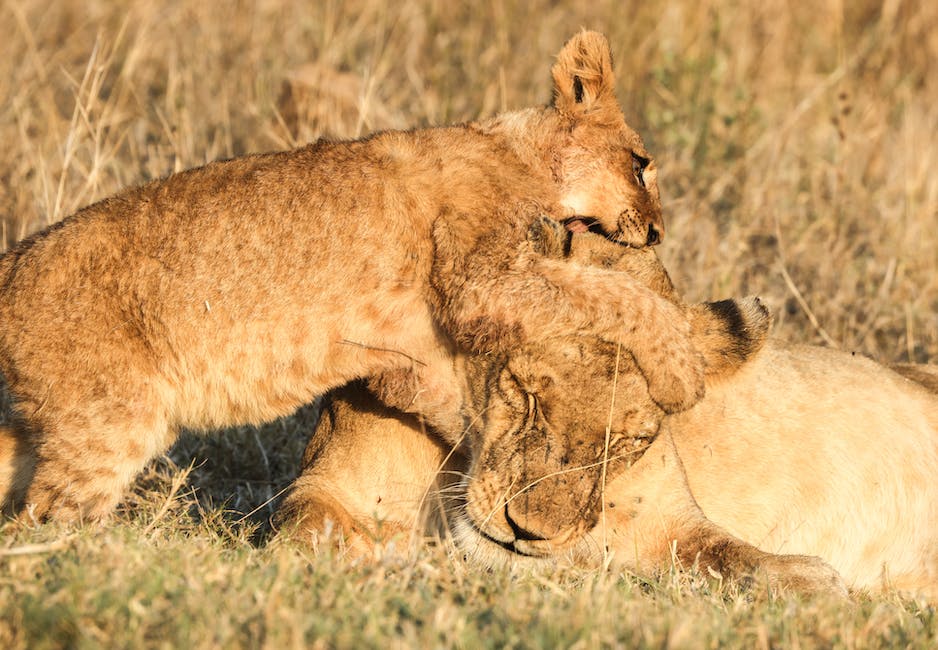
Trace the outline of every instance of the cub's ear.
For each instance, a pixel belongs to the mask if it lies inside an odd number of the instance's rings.
[[[622,114],[615,96],[613,67],[611,51],[607,39],[601,33],[584,30],[573,37],[562,48],[552,69],[554,84],[554,106],[562,114],[573,119],[590,119],[603,120]]]
[[[691,305],[688,314],[691,324],[694,347],[705,357],[707,379],[730,376],[762,348],[767,338],[771,325],[771,316],[768,310],[757,297],[750,297],[739,300],[734,299]]]

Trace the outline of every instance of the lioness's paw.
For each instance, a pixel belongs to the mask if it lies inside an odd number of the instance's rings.
[[[830,595],[844,598],[848,596],[847,586],[839,573],[827,563],[818,557],[798,555],[768,556],[761,564],[760,569],[764,570],[770,586],[807,595]]]
[[[336,551],[340,551],[348,557],[365,558],[373,551],[375,538],[366,523],[356,518],[336,499],[325,492],[300,484],[286,498],[272,519],[272,525],[279,535],[314,550],[330,548]]]

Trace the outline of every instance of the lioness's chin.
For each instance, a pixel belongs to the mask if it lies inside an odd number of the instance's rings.
[[[510,545],[499,543],[484,535],[471,521],[466,514],[454,519],[451,525],[451,530],[455,543],[469,561],[489,569],[532,569],[555,566],[559,563],[581,566],[589,566],[595,564],[595,550],[587,538],[582,539],[575,547],[554,554],[541,556],[527,555],[512,549]]]
[[[536,557],[524,555],[514,552],[505,546],[485,536],[471,522],[465,514],[455,519],[451,525],[451,531],[457,547],[463,552],[468,560],[487,569],[504,569],[520,567],[527,567],[534,568],[542,566],[547,566],[553,563],[553,558]]]

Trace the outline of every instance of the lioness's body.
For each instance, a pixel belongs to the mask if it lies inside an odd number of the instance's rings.
[[[150,457],[168,447],[181,427],[202,429],[265,421],[289,413],[322,392],[355,378],[396,369],[415,373],[440,391],[425,399],[446,402],[450,396],[435,370],[461,345],[483,350],[510,349],[543,332],[593,331],[634,349],[661,404],[677,409],[693,403],[703,386],[682,314],[650,291],[613,272],[581,269],[536,256],[526,241],[528,225],[540,213],[559,221],[579,214],[594,217],[606,234],[638,246],[656,238],[662,224],[654,171],[637,135],[626,125],[613,93],[610,55],[604,38],[586,31],[568,42],[554,67],[555,105],[503,115],[478,124],[378,134],[357,142],[322,142],[290,152],[250,156],[183,172],[97,203],[17,246],[0,260],[0,368],[16,401],[18,429],[1,433],[0,449],[15,448],[0,461],[12,478],[0,486],[0,500],[22,504],[21,490],[36,472],[24,500],[35,517],[99,518],[111,510],[126,484]],[[600,301],[614,289],[622,299]],[[654,338],[640,325],[655,323]]]
[[[870,360],[823,348],[771,342],[732,377],[708,383],[706,397],[691,410],[664,418],[662,434],[632,467],[608,479],[605,490],[605,514],[579,544],[559,544],[556,553],[583,562],[601,564],[604,542],[616,564],[644,572],[667,567],[675,559],[735,573],[765,570],[781,576],[780,583],[811,590],[823,589],[830,576],[776,554],[819,557],[829,563],[852,589],[893,588],[938,599],[938,396]],[[464,498],[453,491],[453,474],[436,475],[449,451],[414,420],[380,407],[360,387],[346,389],[337,397],[328,431],[317,435],[281,520],[306,520],[309,528],[321,530],[325,520],[334,520],[357,552],[366,551],[372,541],[401,530],[420,533],[421,509],[440,506],[439,486],[443,484],[443,518],[457,524],[457,541],[471,555],[486,565],[533,561],[483,537],[463,519]],[[381,464],[354,444],[378,430],[389,444],[380,455]],[[759,554],[728,542],[721,530],[772,555]],[[458,453],[449,460],[458,476],[470,469]],[[504,497],[510,497],[525,486],[517,485]],[[338,427],[342,437],[329,435]]]
[[[807,554],[824,558],[855,588],[891,587],[938,596],[938,395],[868,359],[818,346],[770,344],[729,379],[708,384],[707,397],[690,411],[665,418],[686,473],[690,492],[709,520],[768,552]]]

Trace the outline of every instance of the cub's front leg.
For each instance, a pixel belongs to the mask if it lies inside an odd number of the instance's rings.
[[[512,351],[532,341],[567,335],[592,335],[621,344],[633,355],[648,383],[650,395],[668,413],[690,408],[704,393],[704,361],[691,342],[691,325],[683,309],[625,273],[603,268],[588,267],[562,259],[550,259],[536,253],[523,232],[511,246],[505,233],[495,232],[469,241],[442,221],[434,227],[435,255],[431,275],[432,298],[438,320],[460,345],[477,352]]]

